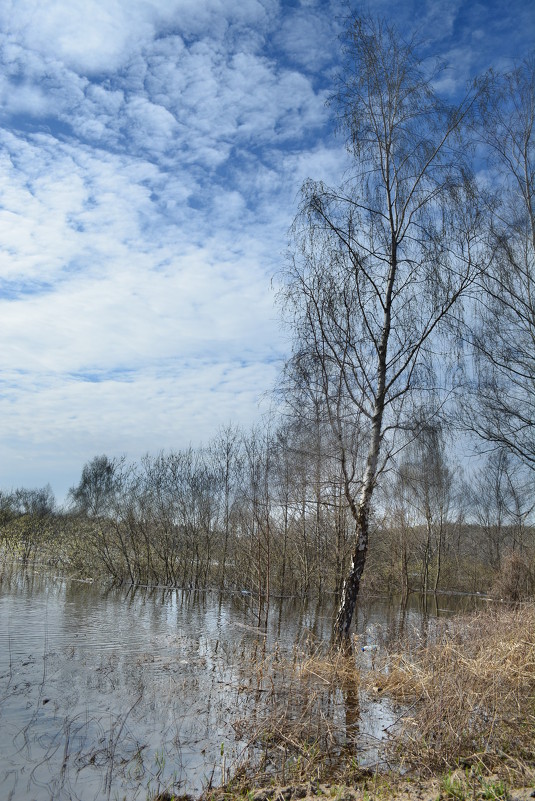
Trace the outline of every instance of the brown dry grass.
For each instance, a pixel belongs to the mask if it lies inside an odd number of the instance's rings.
[[[470,781],[497,774],[509,786],[535,786],[535,603],[510,608],[502,605],[472,615],[430,622],[426,642],[410,634],[374,657],[373,671],[358,671],[356,656],[309,643],[288,658],[279,653],[258,655],[254,662],[243,666],[242,697],[242,718],[234,723],[238,736],[249,741],[252,759],[239,771],[245,786],[262,786],[275,780],[279,783],[321,781],[354,786],[378,777],[383,769],[410,771],[408,775],[435,778],[460,770],[470,776]],[[362,740],[359,736],[359,705],[363,698],[387,695],[400,709],[396,725],[389,727],[378,747],[376,764],[363,760]]]
[[[459,765],[477,765],[488,770],[506,771],[513,780],[535,781],[535,603],[508,608],[502,606],[467,617],[457,617],[447,622],[437,621],[431,641],[415,646],[413,641],[401,641],[384,657],[375,674],[367,677],[366,684],[392,696],[407,710],[389,744],[403,766],[428,774],[443,771]]]
[[[241,691],[246,700],[242,716],[233,726],[241,739],[247,738],[257,756],[248,766],[248,776],[255,762],[259,776],[276,776],[283,780],[305,781],[312,775],[317,776],[332,772],[341,753],[349,744],[351,723],[348,718],[348,709],[354,710],[355,724],[358,719],[358,697],[360,678],[354,659],[339,650],[331,650],[310,641],[304,648],[296,649],[290,658],[279,653],[268,654],[243,668],[247,678],[242,684]]]

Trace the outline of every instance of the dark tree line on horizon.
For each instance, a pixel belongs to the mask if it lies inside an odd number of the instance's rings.
[[[441,69],[388,23],[367,16],[350,19],[343,42],[344,65],[330,100],[350,157],[345,181],[335,188],[310,179],[302,186],[300,206],[291,231],[289,257],[280,277],[280,309],[292,335],[292,352],[278,385],[279,417],[247,433],[229,425],[207,446],[147,456],[136,463],[100,455],[86,465],[65,509],[57,510],[48,490],[20,490],[0,495],[0,530],[4,546],[29,561],[49,538],[58,558],[80,570],[94,564],[118,581],[199,588],[208,586],[244,590],[257,600],[258,615],[269,595],[334,595],[340,599],[334,631],[339,640],[348,634],[361,585],[370,591],[502,590],[514,598],[535,592],[535,244],[534,183],[535,63],[532,55],[506,73],[489,72],[475,80],[456,104],[439,94]],[[466,475],[455,456],[460,447],[478,449],[481,456]]]

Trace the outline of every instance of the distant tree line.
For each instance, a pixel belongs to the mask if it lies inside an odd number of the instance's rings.
[[[66,507],[58,507],[49,488],[0,494],[0,536],[4,555],[15,556],[23,562],[46,561],[84,577],[101,575],[126,585],[161,585],[195,589],[214,588],[249,593],[260,612],[269,595],[302,596],[340,595],[350,560],[354,536],[353,517],[345,495],[343,473],[331,429],[318,421],[312,428],[288,422],[281,427],[266,426],[247,433],[227,426],[205,447],[146,456],[133,464],[122,458],[96,457],[85,465],[78,484],[71,489]],[[535,591],[535,537],[532,477],[506,451],[493,452],[468,482],[448,453],[441,429],[426,429],[403,450],[396,468],[383,474],[378,491],[379,500],[371,522],[372,543],[363,589],[373,593],[427,592],[444,590],[493,591],[519,598]]]

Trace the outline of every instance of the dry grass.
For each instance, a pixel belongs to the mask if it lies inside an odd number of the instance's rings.
[[[246,785],[254,784],[321,781],[360,786],[384,769],[409,771],[409,776],[440,777],[460,769],[473,784],[495,774],[509,786],[535,786],[535,604],[525,604],[512,609],[503,605],[474,615],[430,622],[426,641],[409,635],[375,657],[373,670],[358,671],[355,655],[309,645],[289,658],[278,653],[262,656],[243,668],[242,697],[242,718],[234,724],[238,735],[248,740],[254,757],[240,771]],[[378,753],[375,764],[365,757],[359,727],[360,703],[371,697],[379,699],[385,695],[398,706],[398,722],[383,732],[385,740],[373,744]]]
[[[461,765],[508,772],[513,780],[535,781],[535,604],[524,604],[512,609],[501,606],[469,617],[457,617],[447,622],[437,621],[431,642],[416,644],[408,640],[400,642],[384,658],[377,672],[366,680],[367,687],[372,685],[397,699],[407,710],[390,742],[402,765],[428,774],[443,771]]]
[[[276,777],[280,780],[305,781],[312,776],[333,776],[339,767],[342,755],[346,755],[354,764],[354,738],[358,730],[360,673],[356,670],[354,657],[337,650],[331,650],[311,642],[303,648],[295,649],[292,657],[284,656],[278,651],[244,667],[244,672],[253,671],[242,684],[241,693],[245,700],[243,715],[234,725],[237,735],[248,740],[256,756],[247,766],[248,779],[255,765],[257,780]]]

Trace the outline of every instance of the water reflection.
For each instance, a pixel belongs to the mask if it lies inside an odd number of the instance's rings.
[[[272,602],[266,629],[259,632],[251,599],[237,594],[143,588],[119,590],[73,580],[44,571],[4,571],[0,587],[0,782],[6,799],[56,799],[147,798],[147,792],[172,784],[183,792],[198,792],[211,781],[220,781],[227,769],[245,756],[250,743],[240,736],[240,721],[254,712],[250,704],[261,701],[270,678],[244,669],[254,659],[260,664],[275,653],[290,653],[296,644],[330,638],[334,603],[302,603],[295,600]],[[363,698],[356,680],[347,679],[338,692],[347,749],[373,747],[397,715],[384,698]],[[422,632],[432,608],[425,615],[414,597],[403,609],[394,601],[375,600],[358,607],[356,621],[359,645],[384,645],[388,639],[414,627]],[[374,652],[358,651],[351,658],[364,668],[372,663]],[[453,611],[459,600],[442,598],[435,613]],[[257,696],[244,692],[243,682],[249,682]]]
[[[360,687],[357,673],[351,669],[355,661],[355,657],[350,640],[345,646],[345,650],[344,657],[348,664],[346,669],[343,673],[342,689],[345,712],[345,726],[346,748],[351,752],[356,748],[358,741],[360,719],[361,715],[360,702]]]

